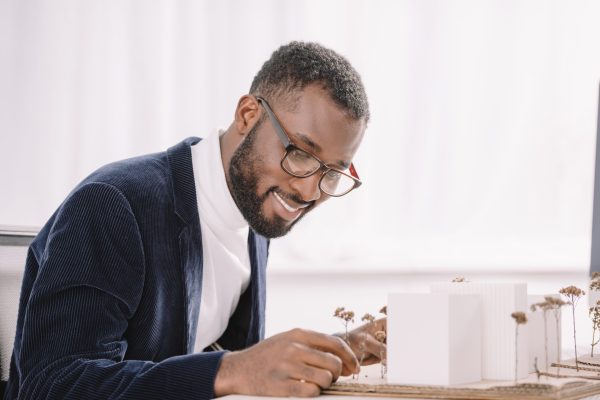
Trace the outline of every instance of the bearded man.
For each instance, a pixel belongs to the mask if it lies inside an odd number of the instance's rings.
[[[249,92],[238,100],[233,123],[224,131],[216,131],[205,139],[189,138],[164,152],[121,161],[99,168],[76,187],[47,222],[29,248],[21,294],[17,328],[6,399],[206,399],[234,393],[285,396],[314,396],[342,375],[358,372],[357,354],[364,364],[377,362],[385,347],[372,337],[373,331],[383,329],[384,320],[353,330],[349,339],[296,328],[264,340],[265,274],[270,239],[283,236],[312,209],[328,199],[345,195],[362,184],[352,161],[364,135],[369,116],[367,97],[359,75],[342,56],[317,44],[293,42],[276,50],[254,78]]]

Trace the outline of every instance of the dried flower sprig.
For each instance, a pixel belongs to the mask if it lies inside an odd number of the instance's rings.
[[[600,337],[596,342],[595,337],[596,332],[600,327],[600,301],[598,301],[595,306],[589,308],[589,316],[592,321],[592,328],[593,330],[591,348],[591,352],[590,356],[593,357],[594,355],[594,348],[600,341]],[[592,279],[589,286],[590,291],[600,291],[600,272],[592,272]]]
[[[575,309],[578,302],[581,297],[585,295],[585,291],[572,285],[561,289],[558,292],[569,299],[572,307],[573,331],[574,344],[575,350],[575,361],[576,369],[579,373],[578,359],[577,352],[576,331],[575,318]]]
[[[543,298],[545,299],[545,301],[549,304],[555,306],[559,309],[563,306],[566,305],[571,304],[568,302],[566,302],[560,298],[557,297],[547,296]]]
[[[361,319],[361,321],[369,323],[373,323],[375,321],[375,317],[371,314],[370,313],[366,313]]]
[[[591,346],[591,352],[590,356],[594,358],[594,348],[600,341],[600,337],[596,340],[595,335],[596,337],[596,333],[600,328],[600,301],[598,301],[595,306],[589,308],[589,316],[592,322],[592,326],[593,332]]]
[[[385,376],[387,371],[387,361],[385,355],[381,349],[380,353],[381,367],[381,376],[382,380]],[[375,338],[381,343],[386,343],[386,340],[387,336],[385,331],[378,331],[374,333]]]
[[[367,338],[367,335],[363,334],[361,337],[361,341],[359,345],[359,350],[361,353],[359,364],[359,365],[363,365],[362,364],[366,355],[365,351],[366,347],[365,343]],[[361,319],[361,321],[366,323],[371,326],[374,326],[375,318],[372,314],[368,313],[365,313]]]
[[[526,324],[527,322],[527,315],[523,312],[512,312],[511,317],[516,321],[515,330],[515,376],[514,380],[516,385],[518,377],[518,331],[519,325]]]
[[[528,320],[526,314],[523,312],[513,312],[511,315],[512,318],[515,319],[517,325],[526,324]]]
[[[354,318],[355,314],[353,311],[347,310],[346,311],[344,307],[338,307],[335,312],[334,316],[338,317],[347,322],[351,322],[354,323]]]
[[[345,331],[344,339],[348,344],[349,342],[348,329],[349,322],[354,323],[354,318],[355,314],[353,311],[347,310],[343,307],[337,307],[334,313],[334,317],[341,318],[343,325],[344,323]]]
[[[538,310],[542,310],[543,314],[544,330],[544,344],[545,366],[545,370],[547,371],[549,366],[548,357],[548,342],[547,321],[547,317],[548,311],[553,309],[553,305],[546,301],[537,303],[532,304],[530,308],[532,312],[536,312]],[[537,357],[536,359],[536,367],[537,365]],[[538,378],[539,380],[539,375]]]
[[[557,350],[556,353],[556,363],[559,364],[561,360],[560,343],[560,324],[561,308],[570,303],[566,302],[559,297],[545,296],[544,299],[552,311],[555,319],[556,343]],[[558,368],[557,373],[560,373],[560,368]]]
[[[585,291],[572,285],[568,286],[559,290],[559,293],[571,299],[573,298],[578,299],[582,296],[585,295]]]

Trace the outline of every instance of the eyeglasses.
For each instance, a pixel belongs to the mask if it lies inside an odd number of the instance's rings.
[[[359,187],[362,183],[357,174],[353,164],[351,163],[348,169],[338,169],[326,164],[314,155],[301,149],[294,145],[266,100],[258,96],[257,99],[265,109],[278,136],[285,148],[285,153],[280,163],[283,170],[294,177],[305,178],[313,175],[321,170],[323,171],[318,185],[320,190],[330,196],[336,197],[340,197]]]

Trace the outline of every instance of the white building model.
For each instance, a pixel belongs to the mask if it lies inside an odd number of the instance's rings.
[[[451,282],[432,285],[430,294],[390,294],[388,298],[387,382],[392,384],[451,385],[470,383],[486,380],[513,380],[526,378],[534,369],[534,361],[537,357],[539,369],[546,369],[545,360],[555,362],[560,351],[560,334],[557,342],[555,318],[546,314],[546,337],[549,344],[545,346],[544,320],[542,311],[531,312],[529,304],[543,300],[543,296],[532,297],[528,302],[526,283]],[[516,324],[510,314],[516,311],[528,313],[529,323],[520,326],[515,336]],[[537,339],[530,342],[530,336]]]

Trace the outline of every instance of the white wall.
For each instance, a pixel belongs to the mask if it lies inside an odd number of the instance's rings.
[[[318,41],[346,55],[363,76],[372,106],[372,121],[355,163],[365,184],[352,196],[326,203],[287,237],[273,243],[271,268],[292,271],[407,271],[470,269],[585,270],[589,264],[594,146],[600,60],[598,49],[600,2],[545,0],[348,0],[166,1],[0,0],[0,225],[41,225],[76,183],[100,165],[121,158],[161,150],[190,135],[204,136],[212,127],[228,125],[238,97],[247,91],[254,73],[276,47],[293,39]]]

